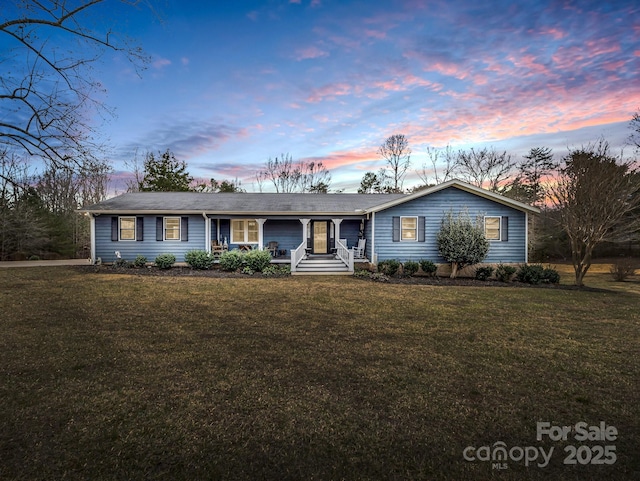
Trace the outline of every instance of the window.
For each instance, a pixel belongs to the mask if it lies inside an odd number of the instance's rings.
[[[401,217],[401,241],[417,241],[417,229],[418,221],[417,217]]]
[[[164,217],[164,240],[181,240],[180,229],[181,219],[178,217]]]
[[[232,220],[231,231],[231,243],[258,243],[259,233],[259,227],[258,222],[254,219],[236,219]]]
[[[136,240],[136,217],[119,217],[119,240]]]
[[[485,236],[487,240],[501,240],[501,217],[497,216],[486,216],[484,219]]]

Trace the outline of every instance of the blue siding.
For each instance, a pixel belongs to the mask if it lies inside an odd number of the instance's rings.
[[[347,247],[351,248],[356,245],[357,245],[360,228],[360,220],[344,219],[340,225],[340,238],[347,238]]]
[[[491,241],[488,255],[484,262],[489,263],[515,263],[524,262],[526,258],[525,234],[526,230],[525,220],[526,216],[523,212],[453,187],[445,189],[393,207],[375,214],[375,250],[378,256],[378,260],[395,259],[402,261],[411,260],[428,259],[438,263],[446,262],[438,253],[436,238],[443,215],[451,210],[456,214],[466,209],[471,217],[488,215],[493,216],[508,216],[509,221],[508,241]],[[393,216],[425,216],[425,242],[392,242],[392,220]]]
[[[278,250],[286,250],[288,256],[291,250],[297,248],[303,240],[303,224],[298,220],[284,220],[270,219],[265,222],[263,234],[264,238],[264,243],[266,246],[268,242],[273,241],[278,242]]]
[[[113,262],[116,258],[115,251],[119,251],[123,259],[132,261],[138,255],[144,255],[149,262],[153,262],[157,255],[164,253],[171,253],[175,255],[177,262],[184,262],[184,255],[187,251],[195,249],[205,249],[205,221],[203,217],[194,215],[188,216],[188,241],[156,241],[156,217],[161,217],[160,215],[144,216],[143,227],[144,241],[111,241],[111,215],[100,215],[95,218],[96,240],[96,251],[95,256],[101,258],[103,262]],[[119,216],[124,217],[136,216],[135,214]],[[176,217],[176,215],[168,215],[168,217]]]

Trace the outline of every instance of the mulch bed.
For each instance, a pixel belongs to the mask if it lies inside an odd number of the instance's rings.
[[[193,277],[216,278],[269,279],[259,273],[249,275],[238,272],[228,272],[218,268],[206,270],[199,270],[181,266],[175,266],[169,269],[162,269],[152,266],[140,268],[113,267],[109,265],[101,265],[99,266],[73,266],[75,270],[86,273],[121,274],[139,276],[180,277]],[[486,287],[541,288],[567,290],[577,290],[599,292],[615,292],[607,289],[595,288],[586,286],[580,287],[574,285],[560,284],[542,284],[534,285],[517,282],[504,283],[494,280],[481,281],[471,278],[460,278],[452,279],[448,277],[433,277],[421,275],[410,277],[391,277],[384,283],[393,284],[451,286]],[[380,282],[361,278],[362,282]]]

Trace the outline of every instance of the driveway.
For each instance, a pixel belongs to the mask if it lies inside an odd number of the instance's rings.
[[[0,268],[23,267],[40,267],[61,266],[84,265],[89,265],[88,259],[65,259],[61,260],[45,260],[23,261],[6,261],[0,262]]]

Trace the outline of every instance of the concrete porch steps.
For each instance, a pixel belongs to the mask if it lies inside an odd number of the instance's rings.
[[[303,259],[298,265],[295,272],[291,275],[351,275],[346,265],[340,259],[327,259],[323,258],[321,259],[315,258],[317,259]]]

